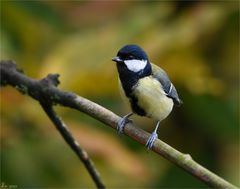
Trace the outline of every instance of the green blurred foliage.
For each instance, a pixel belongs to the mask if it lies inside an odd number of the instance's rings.
[[[111,59],[120,47],[126,44],[135,43],[143,47],[149,55],[151,61],[157,63],[168,72],[171,79],[176,86],[184,103],[182,107],[174,109],[173,113],[163,122],[158,135],[161,139],[183,152],[191,154],[196,161],[233,183],[239,185],[239,58],[239,1],[220,2],[180,1],[159,2],[97,1],[1,1],[0,59],[13,59],[30,77],[41,78],[50,73],[60,73],[61,89],[73,91],[104,106],[120,115],[126,114],[129,109],[122,101],[118,92],[117,73],[115,66]],[[1,91],[1,184],[16,185],[20,188],[36,188],[45,187],[68,188],[72,187],[81,188],[89,188],[95,186],[84,167],[62,139],[38,104],[27,96],[23,96],[10,87],[3,87]],[[154,153],[148,153],[144,147],[125,137],[120,137],[112,130],[86,115],[69,109],[57,107],[57,111],[69,126],[73,134],[90,155],[99,170],[104,181],[109,188],[117,188],[124,187],[133,188],[206,188],[207,186]],[[154,122],[146,118],[140,118],[136,116],[134,120],[139,126],[152,133]]]

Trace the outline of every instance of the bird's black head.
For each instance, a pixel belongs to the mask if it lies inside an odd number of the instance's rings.
[[[124,71],[127,71],[134,72],[138,74],[150,75],[151,73],[151,67],[147,55],[142,48],[136,45],[126,45],[120,49],[117,54],[118,55],[111,60],[115,61],[117,63],[118,71],[120,66]]]
[[[143,78],[152,74],[152,70],[151,65],[148,59],[147,55],[142,48],[136,45],[126,45],[119,50],[116,57],[115,56],[112,60],[116,62],[120,80],[121,80],[122,86],[124,90],[127,97],[131,96],[132,91],[133,87],[137,83],[139,79]]]
[[[117,62],[119,61],[130,60],[148,60],[147,54],[146,54],[142,48],[136,45],[126,45],[120,49],[117,54],[118,59],[114,59],[112,60]]]

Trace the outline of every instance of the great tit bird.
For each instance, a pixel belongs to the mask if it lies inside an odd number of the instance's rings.
[[[120,88],[125,95],[128,99],[131,106],[132,112],[126,115],[118,121],[117,129],[119,133],[122,133],[125,125],[129,120],[128,118],[134,113],[141,116],[146,116],[155,119],[157,122],[156,127],[146,143],[146,148],[151,149],[155,140],[158,138],[157,131],[161,121],[167,117],[172,110],[174,104],[179,106],[183,103],[178,96],[176,89],[168,77],[165,71],[159,67],[151,63],[150,62],[147,55],[142,48],[136,45],[126,45],[119,50],[116,57],[112,58],[112,61],[116,62],[119,78]]]

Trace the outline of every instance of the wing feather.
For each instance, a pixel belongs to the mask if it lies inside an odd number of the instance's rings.
[[[158,80],[161,84],[162,86],[164,91],[168,97],[173,99],[174,103],[179,106],[180,105],[182,104],[182,100],[179,97],[176,89],[172,83],[171,82],[167,74],[163,69],[159,67],[154,64],[151,63],[152,69],[152,76]]]

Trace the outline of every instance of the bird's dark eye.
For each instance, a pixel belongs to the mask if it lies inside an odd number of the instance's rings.
[[[130,59],[134,59],[134,56],[132,55],[128,55],[128,57],[126,58]]]

